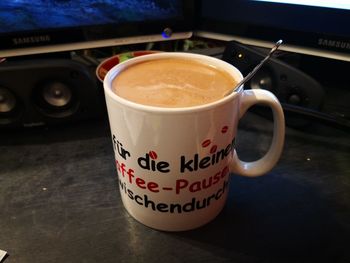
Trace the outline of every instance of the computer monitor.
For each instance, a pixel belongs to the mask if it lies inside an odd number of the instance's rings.
[[[198,22],[196,35],[211,38],[225,40],[236,40],[251,45],[265,47],[271,47],[273,43],[279,39],[283,39],[284,43],[281,49],[287,51],[336,59],[350,61],[350,2],[345,0],[332,1],[320,0],[218,0],[214,1],[208,0],[202,0],[201,5],[200,18]]]
[[[92,48],[139,43],[188,38],[192,33],[194,2],[186,0],[69,0],[38,0],[34,1],[24,0],[0,0],[0,57],[20,56]]]

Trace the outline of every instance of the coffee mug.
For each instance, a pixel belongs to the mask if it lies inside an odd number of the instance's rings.
[[[124,206],[131,216],[146,226],[165,231],[183,231],[200,227],[214,219],[224,207],[228,194],[230,173],[245,176],[259,176],[267,173],[275,166],[281,154],[284,142],[285,126],[283,110],[278,100],[271,92],[260,89],[238,91],[212,102],[196,106],[173,108],[151,106],[133,102],[119,96],[113,91],[112,82],[122,72],[140,63],[160,59],[184,59],[210,65],[224,71],[238,83],[243,77],[239,70],[232,65],[218,59],[203,55],[176,52],[152,54],[130,59],[112,68],[104,78],[104,90],[110,126],[120,193]],[[246,162],[239,159],[235,147],[235,139],[239,120],[252,105],[262,104],[272,108],[274,120],[272,143],[264,156],[256,161]]]

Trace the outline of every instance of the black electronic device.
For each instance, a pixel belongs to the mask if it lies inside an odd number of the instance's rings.
[[[306,125],[312,120],[316,120],[343,128],[350,129],[350,122],[347,115],[348,110],[341,106],[342,102],[338,101],[338,107],[334,107],[330,111],[327,106],[335,101],[340,95],[345,98],[349,96],[349,91],[338,94],[339,90],[336,92],[328,90],[312,77],[299,69],[275,57],[269,60],[252,78],[249,82],[245,84],[245,89],[265,89],[270,91],[275,94],[280,101],[286,113],[288,125],[301,127]],[[241,71],[243,75],[247,75],[251,70],[265,58],[268,51],[245,45],[235,41],[230,41],[227,45],[223,55],[223,60],[235,66]]]
[[[260,88],[268,90],[272,92],[277,96],[281,103],[286,103],[317,110],[321,108],[324,98],[324,91],[321,85],[315,80],[301,71],[275,58],[271,58],[252,78],[245,86],[247,88],[251,88],[253,89]],[[235,66],[241,71],[243,75],[246,75],[267,55],[262,52],[248,46],[233,41],[228,43],[227,47],[223,55],[223,60],[224,60]]]
[[[119,1],[115,0],[82,0],[70,1],[48,0],[24,1],[2,0],[0,4],[0,57],[22,56],[32,54],[36,54],[111,46],[187,38],[191,36],[193,28],[193,20],[194,0],[144,0],[140,1],[134,0]]]
[[[202,0],[199,10],[199,17],[196,30],[195,35],[209,38],[229,41],[234,40],[243,43],[256,46],[269,48],[279,39],[283,39],[284,44],[279,48],[286,51],[337,59],[346,61],[350,61],[350,5],[349,1],[327,1],[267,0],[253,0],[249,1],[235,0]]]
[[[44,125],[66,123],[81,120],[101,117],[104,110],[102,87],[98,85],[97,81],[90,68],[82,63],[68,59],[39,59],[37,60],[30,60],[7,62],[0,65],[0,128],[41,126]]]

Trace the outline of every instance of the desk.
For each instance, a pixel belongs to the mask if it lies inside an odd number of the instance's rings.
[[[192,231],[177,233],[160,232],[144,226],[132,219],[123,208],[117,186],[112,147],[107,120],[102,120],[56,127],[0,133],[0,249],[6,250],[10,254],[5,263],[78,262],[278,262],[350,262],[350,140],[349,133],[325,127],[310,128],[308,132],[288,128],[284,152],[277,166],[268,174],[262,177],[250,178],[231,176],[229,199],[225,208],[215,220],[204,227]],[[262,155],[270,141],[271,122],[250,112],[242,121],[239,128],[238,147],[240,156],[248,160]]]

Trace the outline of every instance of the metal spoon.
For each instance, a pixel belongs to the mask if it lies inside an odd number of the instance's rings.
[[[272,55],[278,48],[282,43],[284,41],[280,40],[278,41],[277,41],[270,51],[268,55],[245,77],[236,85],[234,89],[226,93],[225,96],[227,96],[233,93],[234,92],[239,92],[242,88],[243,90],[243,84],[244,84],[249,81],[262,66]]]

